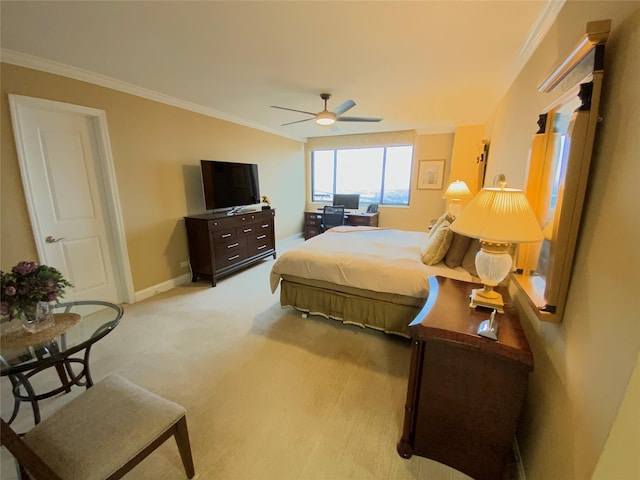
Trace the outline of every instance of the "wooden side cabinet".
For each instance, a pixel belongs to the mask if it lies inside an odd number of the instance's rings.
[[[229,216],[225,214],[207,214],[184,217],[187,233],[192,276],[194,282],[201,276],[211,279],[212,286],[216,286],[216,279],[246,267],[271,255],[276,258],[274,225],[275,215],[275,209],[269,209],[260,211]]]
[[[438,277],[429,277],[430,293],[425,306],[410,325],[412,340],[412,351],[402,438],[397,447],[398,452],[404,459],[416,455],[427,457],[452,467],[478,480],[499,480],[503,478],[506,466],[512,457],[512,447],[530,373],[533,368],[533,356],[516,312],[507,305],[504,314],[496,314],[498,329],[497,342],[476,334],[480,322],[489,318],[489,311],[469,309],[469,294],[479,285]],[[508,305],[509,297],[505,289],[498,289]]]

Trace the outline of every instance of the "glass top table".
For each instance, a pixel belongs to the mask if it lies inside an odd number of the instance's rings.
[[[87,388],[93,386],[89,366],[89,356],[92,345],[104,337],[117,326],[123,314],[122,307],[108,302],[96,301],[76,301],[52,305],[53,323],[36,333],[26,331],[19,320],[3,322],[0,326],[0,375],[8,377],[12,384],[14,400],[14,409],[9,424],[16,418],[21,402],[26,401],[31,403],[34,413],[34,420],[36,424],[40,421],[38,401],[70,390],[72,385],[81,385]],[[54,366],[62,385],[45,393],[37,394],[29,379],[34,375]],[[79,370],[74,370],[73,365],[80,366]],[[80,358],[71,357],[75,354],[79,354]]]

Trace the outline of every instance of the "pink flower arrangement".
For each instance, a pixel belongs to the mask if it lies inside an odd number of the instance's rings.
[[[56,268],[44,265],[39,265],[34,262],[21,261],[12,268],[11,272],[0,272],[0,290],[1,294],[0,315],[16,317],[23,313],[26,309],[35,305],[40,301],[51,302],[63,297],[66,287],[73,287]]]

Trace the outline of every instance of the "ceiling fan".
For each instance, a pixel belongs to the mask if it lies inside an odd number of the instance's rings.
[[[335,108],[333,112],[327,111],[327,102],[331,97],[331,93],[321,93],[320,96],[323,101],[324,99],[324,110],[320,112],[316,113],[278,106],[273,105],[270,107],[274,108],[312,115],[314,117],[286,123],[281,125],[284,126],[314,120],[321,125],[331,125],[338,121],[339,122],[381,122],[383,118],[363,117],[342,116],[345,112],[354,107],[357,104],[351,99],[347,100]]]

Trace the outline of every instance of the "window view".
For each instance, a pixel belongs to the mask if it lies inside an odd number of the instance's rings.
[[[413,148],[410,144],[405,146],[356,148],[328,150],[317,150],[312,152],[312,202],[332,203],[334,193],[347,193],[360,194],[360,205],[374,203],[390,205],[408,205],[410,185]]]

